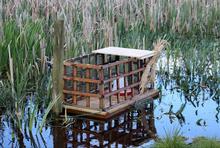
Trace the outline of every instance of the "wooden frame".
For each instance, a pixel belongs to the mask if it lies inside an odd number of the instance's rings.
[[[131,102],[135,101],[135,96],[139,95],[139,90],[140,80],[143,72],[151,57],[148,58],[148,60],[144,59],[145,60],[134,58],[125,58],[117,56],[111,55],[107,55],[96,53],[91,54],[82,56],[64,61],[64,88],[63,92],[65,97],[64,104],[72,105],[72,106],[90,109],[100,111],[107,111],[119,105],[128,104]],[[115,84],[116,88],[114,91],[112,85]],[[71,86],[66,86],[68,82]]]

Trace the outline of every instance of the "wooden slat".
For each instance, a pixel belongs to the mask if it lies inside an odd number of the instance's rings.
[[[97,118],[103,120],[110,119],[108,118],[112,117],[117,114],[129,109],[131,107],[129,106],[133,104],[137,101],[139,101],[145,99],[145,100],[150,99],[152,99],[158,96],[159,95],[159,91],[157,90],[152,90],[150,91],[145,93],[141,95],[137,95],[131,100],[127,100],[121,104],[120,103],[109,108],[106,108],[105,111],[101,111],[100,109],[93,109],[79,106],[73,105],[64,104],[63,106],[67,111],[68,112],[76,114],[80,114],[89,116],[95,118]],[[131,126],[132,128],[132,125]]]
[[[99,94],[87,93],[83,93],[79,91],[73,91],[63,90],[63,93],[66,94],[71,94],[75,96],[76,95],[88,97],[100,97],[100,95]]]
[[[120,92],[126,90],[124,89],[129,89],[137,86],[141,83],[139,82],[132,84],[128,86],[118,89],[112,92],[108,93],[104,95],[105,98],[111,96],[115,94],[119,94]],[[119,102],[118,101],[118,103],[119,103]]]
[[[131,72],[132,70],[133,72],[134,67],[133,66],[133,62],[130,62],[129,64]],[[131,74],[131,83],[134,84],[134,74]],[[134,88],[132,86],[131,91],[133,97],[134,95]]]
[[[127,78],[128,77],[124,76],[124,87],[128,86],[127,85]],[[125,89],[124,92],[125,95],[124,96],[125,101],[127,98],[127,89]],[[123,65],[124,71],[125,74],[126,72],[126,64]]]
[[[90,97],[87,97],[86,100],[86,107],[90,107]],[[86,86],[86,92],[89,93],[90,91],[90,85],[87,81]],[[86,69],[86,76],[89,80],[90,76],[90,70],[88,69]]]
[[[74,66],[78,68],[87,69],[85,68],[96,69],[101,69],[101,66],[99,65],[85,64],[73,63]]]
[[[88,113],[93,114],[98,114],[104,116],[108,114],[106,112],[102,111],[99,109],[92,109],[87,107],[83,107],[75,105],[63,104],[64,109],[68,109],[77,111],[82,112],[86,113],[85,112],[88,114]]]
[[[140,69],[129,72],[128,73],[120,74],[116,76],[106,80],[104,80],[104,83],[109,83],[107,82],[113,81],[122,77],[130,76],[131,75],[136,73],[141,72],[145,70],[145,67],[141,68]]]
[[[119,103],[120,91],[114,91],[109,93],[110,94],[112,94],[112,95],[117,93],[117,99],[117,103]],[[117,76],[121,75],[120,74],[120,69],[119,65],[116,66]],[[117,90],[121,89],[120,88],[119,79],[120,78],[116,79],[117,85]],[[107,97],[112,96],[110,95]],[[117,92],[115,93],[113,92]]]
[[[76,94],[72,94],[73,104],[77,104],[77,99]],[[73,77],[76,77],[77,73],[77,70],[75,66],[73,66]],[[76,81],[74,79],[73,81],[73,91],[76,91],[77,89]]]
[[[106,112],[111,113],[112,113],[119,110],[123,108],[124,108],[125,110],[126,106],[132,105],[136,102],[140,101],[141,100],[145,100],[152,99],[153,101],[154,97],[155,97],[159,95],[159,91],[158,90],[154,90],[153,88],[153,90],[146,92],[142,94],[137,95],[132,98],[132,100],[127,100],[124,102],[120,102],[120,103],[113,106],[105,109]]]
[[[104,109],[104,82],[103,84],[104,76],[104,70],[102,69],[100,70],[99,71],[99,78],[102,83],[99,84],[99,96],[100,94],[99,99],[99,107],[100,109]]]
[[[99,80],[91,79],[87,78],[73,77],[64,76],[63,79],[66,80],[72,80],[82,82],[90,83],[94,83],[98,84],[102,82]]]
[[[126,59],[118,61],[111,63],[109,63],[101,66],[105,69],[106,68],[107,68],[111,67],[122,64],[131,62],[132,61],[137,61],[137,59],[133,58],[130,58]],[[118,58],[117,55],[116,57]]]
[[[67,60],[63,62],[63,65],[68,67],[72,67],[74,63],[69,61],[70,60]]]
[[[109,78],[112,78],[112,67],[109,67]],[[109,92],[112,92],[112,81],[110,81],[109,84]],[[112,104],[112,99],[110,95],[109,100],[109,106],[113,105]]]

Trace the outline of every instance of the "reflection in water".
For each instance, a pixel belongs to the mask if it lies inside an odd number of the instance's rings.
[[[155,137],[156,131],[154,123],[153,108],[153,102],[147,105],[146,112],[145,109],[138,111],[129,111],[115,117],[111,119],[105,121],[101,120],[85,119],[73,119],[70,124],[66,127],[62,127],[56,126],[52,128],[54,140],[54,147],[60,148],[61,147],[120,147],[137,146]]]
[[[154,101],[155,108],[153,111],[153,104],[147,107],[147,112],[136,111],[124,113],[107,121],[79,119],[72,119],[67,126],[60,125],[63,123],[55,123],[44,128],[42,134],[37,132],[37,128],[42,118],[42,114],[36,116],[36,126],[33,126],[30,131],[26,119],[22,123],[22,131],[16,129],[13,123],[7,120],[6,116],[1,116],[2,111],[0,111],[0,147],[20,147],[24,146],[29,147],[83,147],[87,146],[90,147],[126,147],[130,145],[138,145],[146,142],[150,138],[155,137],[156,133],[155,127],[156,127],[158,136],[161,137],[166,136],[167,132],[172,132],[173,129],[180,128],[183,135],[190,139],[199,136],[213,137],[220,138],[220,125],[219,121],[220,115],[220,51],[219,52],[220,46],[219,42],[215,46],[217,47],[208,47],[202,50],[203,47],[207,47],[202,43],[196,46],[198,49],[192,49],[192,45],[187,46],[185,41],[184,44],[184,49],[176,49],[171,52],[170,56],[165,57],[165,61],[161,62],[162,67],[157,75],[157,83],[156,87],[161,90],[161,98]],[[155,117],[155,125],[154,122],[153,113]],[[207,46],[211,46],[210,42]]]
[[[205,45],[201,41],[201,45],[197,45],[197,48],[191,48],[191,44],[188,50],[185,42],[183,49],[178,49],[174,51],[170,54],[168,60],[165,56],[165,60],[160,63],[160,71],[157,77],[157,87],[159,87],[162,93],[162,97],[159,100],[154,102],[157,107],[155,111],[155,115],[158,120],[156,121],[157,125],[158,135],[165,135],[164,129],[167,131],[171,131],[176,128],[180,128],[180,126],[184,136],[192,138],[196,136],[201,136],[216,137],[220,138],[219,132],[215,132],[220,130],[219,122],[220,102],[220,61],[219,56],[220,52],[219,50],[220,44],[213,45],[210,43]],[[207,47],[208,44],[211,47]]]

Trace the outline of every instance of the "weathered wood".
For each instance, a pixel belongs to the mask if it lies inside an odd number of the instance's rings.
[[[77,99],[76,94],[72,93],[73,104],[77,105],[75,104],[77,104]],[[74,79],[75,78],[77,74],[77,70],[75,66],[73,66],[73,77]],[[77,91],[77,87],[76,82],[73,78],[73,87],[73,91]]]
[[[109,63],[101,66],[105,69],[106,68],[107,68],[115,66],[122,64],[128,63],[132,61],[137,61],[137,59],[133,58],[127,58],[129,59],[125,59],[111,63]],[[117,59],[117,56],[116,57]]]
[[[132,106],[135,102],[143,100],[143,99],[147,100],[148,99],[152,99],[158,96],[159,95],[159,91],[157,90],[152,90],[147,93],[144,93],[136,96],[131,100],[126,100],[126,102],[121,102],[118,104],[105,109],[105,111],[103,111],[99,109],[94,109],[72,105],[64,104],[63,106],[67,111],[67,112],[71,113],[80,114],[88,116],[95,118],[103,119],[107,119],[116,115],[117,114],[127,110]]]
[[[124,77],[124,87],[128,86],[127,85],[127,77],[126,76],[122,76]],[[125,97],[124,95],[126,101],[127,97],[127,89],[125,89],[124,91]],[[123,65],[124,74],[125,74],[127,70],[126,69],[126,64]]]
[[[109,47],[105,48],[99,49],[91,52],[96,53],[104,54],[121,56],[132,57],[140,59],[143,59],[148,58],[154,56],[154,51],[145,50],[141,50],[128,48],[113,47]]]
[[[106,118],[122,111],[129,108],[133,103],[138,100],[143,98],[147,94],[141,95],[143,96],[138,95],[138,88],[140,84],[141,76],[144,70],[148,60],[142,60],[134,58],[121,59],[121,61],[119,56],[114,56],[94,53],[91,57],[90,55],[82,56],[78,59],[77,58],[71,59],[64,61],[65,66],[75,67],[76,73],[71,77],[68,73],[63,77],[64,81],[73,81],[73,86],[79,87],[72,90],[64,89],[62,93],[67,94],[67,98],[72,95],[75,100],[73,104],[68,104],[82,109],[76,112],[84,113],[88,113],[88,109],[95,109],[107,114],[103,115],[99,114],[93,115],[101,118]],[[115,81],[116,91],[111,84]],[[155,92],[154,95],[146,96],[149,97],[159,94]],[[125,80],[123,82],[119,80],[122,78]],[[120,72],[122,67],[124,71]],[[76,111],[75,109],[70,112]],[[77,59],[77,61],[73,60]],[[121,85],[121,83],[125,83]],[[68,109],[69,111],[72,109]]]
[[[117,93],[117,103],[121,102],[119,101],[120,91],[113,91],[113,92],[108,93],[110,94],[112,94],[108,96],[108,97],[114,94],[115,94],[115,92]],[[116,66],[117,76],[121,75],[120,74],[120,69],[119,65]],[[119,79],[120,78],[116,79],[117,85],[117,90],[121,89],[120,88],[119,83]],[[106,97],[107,97],[107,96],[106,95]]]
[[[100,97],[100,94],[86,93],[84,93],[80,91],[73,91],[63,90],[63,93],[68,94],[76,95],[88,97]]]
[[[54,28],[54,42],[53,59],[52,79],[52,99],[57,101],[53,107],[53,111],[57,116],[62,110],[62,106],[61,106],[63,98],[63,94],[62,92],[64,87],[63,76],[64,68],[63,64],[64,56],[64,21],[62,20],[60,20],[56,22]],[[60,97],[60,99],[57,98]]]
[[[134,67],[133,68],[133,63],[132,60],[129,64],[130,69],[129,67],[130,71],[133,71]],[[134,84],[134,74],[131,74],[131,84]],[[132,86],[131,91],[133,97],[134,95],[134,88]]]
[[[112,68],[110,66],[109,71],[109,78],[112,78]],[[112,81],[110,81],[109,84],[109,92],[112,92]],[[111,95],[109,98],[109,106],[113,105],[112,104]]]
[[[86,107],[90,107],[90,97],[87,97],[86,100]],[[86,83],[86,91],[87,93],[90,92],[90,84],[88,83]],[[89,80],[90,76],[90,70],[88,69],[86,69],[86,76]]]
[[[86,64],[74,63],[72,64],[78,68],[87,69],[85,68],[96,69],[98,70],[102,68],[100,67],[102,66],[98,65]]]
[[[100,94],[99,101],[99,108],[103,110],[104,108],[104,82],[103,84],[104,78],[104,70],[102,69],[100,70],[99,71],[99,78],[102,83],[99,84],[99,96]]]
[[[126,77],[139,72],[143,72],[145,68],[140,68],[140,69],[132,71],[122,74],[119,73],[119,74],[113,77],[103,81],[105,82],[103,83],[107,83],[118,79],[122,77]]]
[[[117,95],[122,91],[133,88],[139,85],[141,83],[139,82],[132,84],[122,88],[117,89],[117,90],[104,94],[104,96],[105,98],[111,96],[115,94],[117,94]]]
[[[77,76],[73,77],[64,76],[63,79],[66,80],[72,80],[80,82],[93,83],[95,83],[98,84],[102,82],[99,80],[92,79],[88,78],[84,78],[76,77]]]

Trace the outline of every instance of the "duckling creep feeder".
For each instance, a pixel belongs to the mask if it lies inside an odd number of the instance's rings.
[[[130,108],[134,104],[139,101],[143,101],[145,99],[153,99],[159,95],[158,90],[154,89],[154,82],[150,80],[144,89],[144,91],[140,91],[141,80],[146,79],[152,80],[151,76],[154,76],[155,69],[151,69],[149,74],[147,76],[143,74],[146,68],[155,55],[155,51],[142,50],[125,48],[113,47],[106,47],[108,48],[99,49],[94,51],[90,54],[70,59],[64,60],[64,87],[63,91],[64,95],[63,106],[66,112],[78,114],[85,114],[92,117],[103,118],[108,118],[119,113],[124,111]]]

